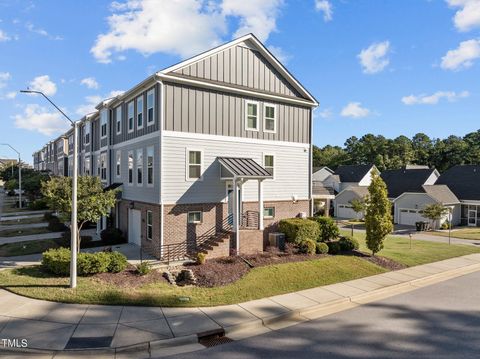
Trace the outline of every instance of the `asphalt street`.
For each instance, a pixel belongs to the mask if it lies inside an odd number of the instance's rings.
[[[480,358],[480,271],[427,287],[316,320],[240,341],[221,345],[188,354],[178,355],[173,358],[220,358],[296,358],[422,358]]]

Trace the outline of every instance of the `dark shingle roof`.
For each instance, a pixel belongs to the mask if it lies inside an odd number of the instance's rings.
[[[232,174],[241,177],[248,178],[271,178],[272,176],[265,168],[261,166],[252,159],[250,158],[219,157],[217,158],[223,166],[224,165]]]
[[[459,203],[458,199],[452,191],[445,185],[426,185],[422,186],[424,191],[431,197],[438,202],[445,205],[448,204],[454,204]]]
[[[461,200],[480,200],[480,165],[457,165],[444,172],[437,181],[438,184],[446,184],[456,196]]]
[[[365,176],[373,166],[372,164],[368,164],[364,165],[342,165],[337,168],[334,174],[339,176],[341,182],[360,182]]]
[[[333,196],[334,194],[334,189],[330,187],[325,187],[323,183],[320,181],[312,181],[312,192],[313,196],[321,197],[322,196]]]
[[[400,169],[398,170],[386,170],[381,173],[381,177],[387,186],[388,194],[388,198],[396,198],[406,192],[423,192],[422,186],[424,185],[427,180],[435,170],[433,169]]]

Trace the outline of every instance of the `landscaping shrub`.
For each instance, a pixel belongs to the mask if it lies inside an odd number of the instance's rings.
[[[53,212],[46,212],[43,217],[45,221],[49,221],[54,217],[52,213]]]
[[[61,245],[65,247],[70,248],[71,240],[71,233],[70,229],[69,229],[64,232],[63,233],[61,239]],[[81,248],[87,248],[91,247],[91,242],[93,242],[93,237],[91,236],[81,236],[81,240],[80,245]]]
[[[147,262],[142,262],[136,266],[137,272],[138,274],[142,276],[147,274],[150,273],[151,269],[151,267],[149,263]]]
[[[310,239],[304,239],[298,244],[298,248],[300,253],[309,254],[315,254],[316,250],[316,242]]]
[[[200,253],[197,253],[197,259],[196,257],[197,264],[201,265],[205,263],[206,259],[206,254],[202,252],[198,252]]]
[[[316,253],[319,254],[327,254],[329,250],[329,249],[328,245],[324,242],[317,242],[316,245]]]
[[[314,221],[308,219],[294,218],[289,219],[284,219],[279,222],[279,228],[280,232],[284,233],[286,237],[287,241],[296,243],[297,244],[306,239],[318,238],[319,234],[319,225]]]
[[[42,265],[49,271],[54,274],[64,276],[69,275],[70,271],[70,250],[62,247],[57,249],[50,249],[46,251],[42,254]]]
[[[77,257],[77,262],[78,274],[82,276],[90,275],[107,272],[108,267],[110,263],[110,254],[105,252],[99,252],[95,253],[79,253]]]
[[[50,218],[49,222],[47,227],[49,231],[55,232],[59,232],[64,231],[67,227],[62,223],[58,217],[52,216],[54,217]]]
[[[321,242],[325,242],[331,240],[335,240],[339,235],[339,229],[335,222],[331,217],[326,217],[319,216],[315,217],[311,217],[310,219],[316,221],[319,226],[319,233],[318,240]]]
[[[29,203],[28,208],[32,210],[43,210],[48,209],[47,201],[44,199],[38,199],[31,202]]]
[[[359,248],[359,244],[357,240],[350,236],[343,236],[338,242],[340,246],[341,251],[345,251],[346,252],[356,250]]]
[[[443,230],[448,230],[449,228],[449,221],[444,221],[446,222],[443,222],[440,228]]]
[[[107,270],[112,273],[117,273],[122,271],[126,269],[128,265],[127,258],[126,256],[119,252],[111,252],[110,254],[109,252],[110,261]]]
[[[118,244],[126,242],[126,238],[123,236],[123,232],[120,229],[111,227],[102,231],[100,235],[101,239],[105,245],[111,245]]]
[[[341,250],[341,249],[340,245],[338,241],[329,241],[331,242],[326,242],[328,246],[328,253],[333,255],[338,254]]]

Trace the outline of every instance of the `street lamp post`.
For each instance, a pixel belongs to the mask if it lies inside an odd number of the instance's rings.
[[[18,154],[18,162],[19,176],[18,174],[19,180],[19,208],[22,209],[22,186],[21,167],[21,156],[19,151],[18,151],[8,143],[3,143],[0,145],[4,145],[9,147]],[[12,174],[13,172],[13,164],[12,166]]]
[[[74,129],[74,140],[73,167],[72,190],[72,202],[71,225],[71,250],[70,273],[70,288],[76,288],[77,284],[77,193],[78,171],[78,148],[77,150],[78,142],[78,127],[77,123],[73,121],[54,103],[41,91],[29,90],[21,90],[20,93],[29,93],[40,94],[62,114],[71,124]]]

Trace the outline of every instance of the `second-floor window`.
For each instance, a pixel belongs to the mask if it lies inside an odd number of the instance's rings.
[[[154,147],[152,146],[147,148],[147,185],[153,185],[154,177]]]
[[[83,171],[85,175],[90,175],[90,157],[85,157],[84,164],[84,171]]]
[[[246,113],[245,126],[246,130],[257,131],[258,131],[258,102],[248,101],[246,103]]]
[[[84,136],[84,141],[85,145],[88,145],[90,142],[90,123],[87,122],[85,125],[84,130],[85,135]]]
[[[128,117],[128,132],[133,132],[134,128],[134,102],[132,101],[128,103],[127,113]]]
[[[155,99],[154,93],[154,89],[152,89],[147,92],[147,123],[149,124],[153,124],[154,122],[154,97]]]
[[[202,152],[200,151],[194,150],[191,150],[187,151],[187,180],[192,180],[199,179],[201,178],[202,166]]]
[[[264,155],[264,167],[271,176],[274,176],[274,156],[272,155]]]
[[[128,152],[128,182],[129,184],[133,184],[133,173],[134,167],[133,169],[134,163],[133,152],[129,151],[131,152]]]
[[[107,130],[108,110],[104,109],[101,113],[100,126],[101,124],[101,137],[103,138],[107,136]]]
[[[116,109],[116,132],[117,134],[121,134],[122,126],[122,107],[120,106],[119,105]]]
[[[106,181],[107,179],[107,155],[106,153],[102,153],[100,156],[101,175],[101,179],[102,181]]]
[[[139,149],[138,151],[137,149],[137,157],[136,161],[137,171],[137,185],[142,185],[143,183],[143,149]]]
[[[121,151],[117,151],[116,154],[116,176],[119,177],[121,176]]]
[[[136,101],[137,105],[137,128],[139,129],[143,128],[143,96],[139,97],[138,97]]]
[[[264,131],[267,132],[275,132],[276,130],[276,106],[271,104],[264,104]]]

